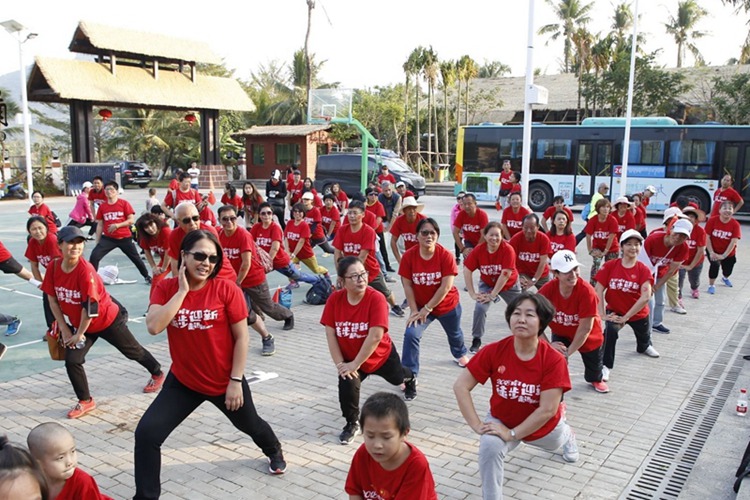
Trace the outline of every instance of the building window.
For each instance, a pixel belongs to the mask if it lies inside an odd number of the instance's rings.
[[[264,145],[258,144],[252,144],[252,165],[265,165],[265,149]]]
[[[289,144],[281,143],[276,145],[276,165],[300,165],[300,152],[298,144]]]

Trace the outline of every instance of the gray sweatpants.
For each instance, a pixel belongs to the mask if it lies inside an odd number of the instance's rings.
[[[521,291],[520,283],[518,280],[509,290],[501,291],[494,301],[486,303],[475,302],[475,306],[473,315],[472,330],[472,338],[482,338],[485,332],[486,318],[490,305],[497,302],[502,298],[506,304],[510,303],[516,296],[520,295]],[[480,280],[478,287],[479,293],[488,293],[493,290],[486,284]]]

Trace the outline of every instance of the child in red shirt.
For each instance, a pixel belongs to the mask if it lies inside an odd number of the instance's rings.
[[[387,499],[432,500],[437,498],[434,481],[427,459],[421,451],[406,441],[410,426],[407,405],[393,393],[378,392],[369,397],[362,408],[360,424],[363,429],[365,442],[355,453],[346,481],[345,490],[352,498],[370,499],[378,498]]]

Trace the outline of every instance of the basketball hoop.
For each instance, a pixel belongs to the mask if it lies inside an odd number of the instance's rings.
[[[330,123],[332,116],[322,115],[319,115],[311,117],[316,120],[324,121],[328,123]]]

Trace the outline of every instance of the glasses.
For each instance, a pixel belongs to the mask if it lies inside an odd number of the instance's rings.
[[[437,235],[437,232],[432,230],[421,230],[420,233],[420,235],[424,237],[433,236]]]
[[[200,221],[200,217],[198,215],[194,215],[196,216],[182,218],[181,221],[181,223],[186,225],[191,223],[192,220],[192,222],[196,222]]]
[[[187,251],[184,253],[192,255],[195,260],[199,262],[204,262],[207,258],[210,264],[215,264],[219,261],[219,256],[215,254],[211,255],[201,252],[191,252]]]
[[[273,212],[271,211],[262,211],[259,213],[261,216],[265,215],[269,215],[269,216],[273,214]]]
[[[377,196],[378,193],[372,192],[374,193],[368,193],[367,197],[368,196]]]
[[[237,217],[235,216],[225,216],[221,217],[221,219],[222,222],[235,222],[237,219]]]
[[[345,276],[345,278],[349,279],[355,282],[364,281],[366,281],[369,274],[367,271],[361,272],[363,273]]]
[[[466,197],[462,196],[458,196],[457,199],[459,201],[463,200]]]

